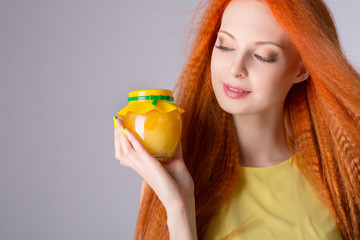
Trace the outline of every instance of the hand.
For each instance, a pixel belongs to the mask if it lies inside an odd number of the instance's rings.
[[[114,130],[115,146],[115,158],[120,161],[121,165],[131,168],[137,172],[149,185],[157,195],[159,199],[163,204],[167,211],[174,212],[179,209],[187,209],[187,211],[194,211],[195,202],[194,195],[194,185],[193,180],[184,162],[182,155],[182,148],[180,143],[175,155],[169,162],[161,162],[151,155],[131,131],[127,129],[125,129],[127,136],[121,131],[120,126],[123,127],[122,121],[118,118],[116,120],[117,126]]]

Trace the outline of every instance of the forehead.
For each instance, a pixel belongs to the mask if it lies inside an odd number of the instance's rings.
[[[223,14],[220,28],[229,32],[237,39],[247,39],[255,41],[273,41],[281,44],[285,46],[289,45],[289,38],[277,22],[272,13],[264,1],[252,0],[233,0],[228,5]]]

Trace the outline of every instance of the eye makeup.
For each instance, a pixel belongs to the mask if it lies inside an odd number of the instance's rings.
[[[271,63],[275,62],[277,58],[277,54],[273,53],[267,54],[262,54],[260,55],[256,53],[254,53],[254,57],[260,61],[266,63]],[[219,39],[219,43],[220,42],[217,46],[215,43],[215,47],[221,51],[222,52],[229,52],[235,50],[235,49],[228,47],[224,45],[223,44],[221,39]],[[267,57],[262,57],[265,56]]]

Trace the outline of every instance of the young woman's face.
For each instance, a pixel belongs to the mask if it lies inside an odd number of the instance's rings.
[[[300,69],[297,56],[291,49],[291,45],[288,38],[276,21],[266,4],[258,1],[248,0],[233,0],[227,7],[223,15],[221,24],[212,54],[211,61],[211,76],[213,89],[218,102],[222,109],[227,112],[233,114],[249,114],[266,112],[272,109],[282,107],[287,94],[293,84],[300,81],[297,75]],[[228,88],[230,87],[244,92],[235,91]]]

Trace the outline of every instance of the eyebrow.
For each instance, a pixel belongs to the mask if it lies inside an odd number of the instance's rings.
[[[276,43],[269,41],[258,41],[254,43],[256,44],[254,45],[260,45],[271,44],[276,46],[282,49],[284,49],[284,47]],[[235,40],[235,37],[231,34],[228,32],[224,30],[220,30],[217,32],[221,32],[227,35],[231,38]]]

